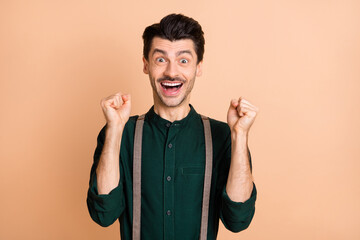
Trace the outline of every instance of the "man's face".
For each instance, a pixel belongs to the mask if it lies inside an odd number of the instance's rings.
[[[197,64],[197,56],[194,48],[194,44],[191,39],[187,39],[172,41],[156,37],[152,39],[152,44],[147,61],[144,57],[143,59],[144,65],[143,72],[149,75],[149,77],[153,90],[154,98],[154,102],[161,104],[167,107],[176,107],[182,104],[189,104],[190,93],[194,85],[196,76],[200,76],[202,73],[202,62]]]

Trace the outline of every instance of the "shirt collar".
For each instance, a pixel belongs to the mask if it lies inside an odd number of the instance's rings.
[[[154,110],[154,106],[152,106],[148,112],[146,114],[146,118],[151,122],[156,124],[160,126],[164,126],[168,127],[172,125],[179,126],[185,126],[189,121],[189,120],[193,119],[198,116],[198,114],[195,110],[193,106],[190,104],[189,103],[190,109],[190,110],[188,114],[185,118],[171,122],[167,120],[162,118],[157,114],[156,114]]]

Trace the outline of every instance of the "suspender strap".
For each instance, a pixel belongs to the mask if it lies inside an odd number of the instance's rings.
[[[140,240],[141,214],[141,165],[142,143],[143,127],[145,115],[140,115],[136,123],[134,141],[133,165],[133,230],[132,234],[133,236],[133,240]]]
[[[208,221],[209,203],[210,195],[211,181],[212,175],[213,151],[211,131],[210,124],[208,117],[201,115],[203,121],[205,138],[206,160],[205,167],[204,186],[203,193],[202,210],[201,223],[200,236],[200,240],[207,240]]]
[[[141,163],[142,143],[143,127],[145,115],[140,115],[136,123],[134,142],[133,165],[133,233],[133,240],[140,240],[141,234],[140,235],[141,219]],[[200,234],[200,240],[206,240],[207,238],[208,220],[209,204],[211,184],[213,156],[213,151],[211,131],[210,125],[209,118],[201,115],[204,127],[206,156],[204,180],[203,198],[202,205],[201,225]]]

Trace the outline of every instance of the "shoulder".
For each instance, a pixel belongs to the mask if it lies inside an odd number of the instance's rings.
[[[213,149],[216,156],[225,156],[225,159],[228,159],[231,151],[230,149],[231,145],[231,132],[229,127],[227,123],[220,121],[215,119],[209,118],[210,122],[212,139],[213,141]]]
[[[220,121],[215,119],[209,118],[211,127],[212,133],[216,135],[220,134],[221,135],[226,135],[226,136],[230,134],[230,129],[227,123]]]
[[[134,130],[136,123],[137,120],[139,116],[138,115],[132,116],[131,116],[125,125],[123,133],[128,133],[134,131]],[[99,136],[97,136],[103,139],[105,138],[106,131],[107,125],[108,124],[105,124],[100,131]]]
[[[135,116],[131,116],[127,122],[125,126],[125,127],[129,127],[135,125],[137,120],[139,116],[140,115],[133,115]]]
[[[134,132],[135,130],[136,122],[139,116],[140,115],[133,115],[135,116],[131,116],[128,120],[124,128],[124,133],[130,134]]]
[[[230,140],[231,138],[231,134],[230,129],[227,123],[214,119],[210,118],[209,117],[211,129],[211,133],[214,144],[214,146],[220,146],[229,145]]]

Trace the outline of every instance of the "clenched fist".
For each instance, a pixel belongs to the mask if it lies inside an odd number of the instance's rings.
[[[131,109],[131,96],[128,94],[124,94],[123,96],[120,92],[115,94],[101,100],[101,106],[108,125],[110,127],[124,127],[129,118]]]
[[[247,134],[249,132],[250,128],[253,123],[258,112],[258,108],[256,107],[246,100],[240,97],[237,101],[236,99],[231,100],[230,106],[228,111],[227,120],[229,126],[231,130],[231,132],[241,133],[245,133]]]

